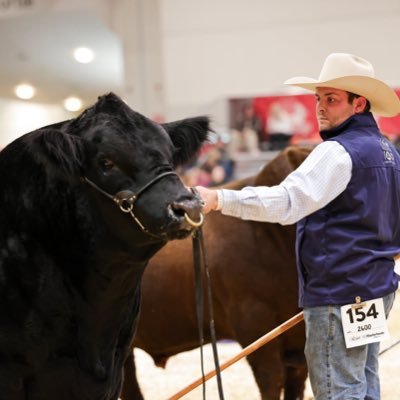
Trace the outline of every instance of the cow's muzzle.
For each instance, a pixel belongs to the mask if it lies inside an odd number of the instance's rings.
[[[201,227],[204,221],[204,215],[201,211],[201,208],[199,212],[199,218],[196,222],[190,214],[189,210],[185,210],[184,216],[186,221],[192,226],[196,228],[197,228]],[[191,187],[190,189],[193,194],[198,202],[202,208],[205,204],[201,197],[200,194],[195,187]]]
[[[186,200],[179,202],[175,202],[171,204],[171,208],[175,214],[183,214],[184,220],[192,227],[197,228],[203,225],[204,220],[204,216],[202,212],[201,213],[202,207],[202,202],[198,200],[196,194],[194,200]]]

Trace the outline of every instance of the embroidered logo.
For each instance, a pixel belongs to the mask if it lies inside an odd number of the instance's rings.
[[[386,139],[380,139],[380,145],[383,152],[384,159],[386,163],[390,163],[394,164],[394,156],[391,149],[389,144]]]

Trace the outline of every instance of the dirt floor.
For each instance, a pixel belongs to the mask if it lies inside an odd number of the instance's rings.
[[[166,400],[194,381],[201,377],[200,360],[200,353],[198,349],[175,356],[168,361],[166,369],[157,368],[150,357],[143,351],[135,348],[139,380],[146,400]],[[251,371],[246,361],[242,359],[222,372],[224,394],[225,400],[259,400],[260,396]],[[381,386],[382,390],[382,400],[400,400],[400,383],[399,379],[400,363],[400,344],[380,355]],[[391,338],[381,344],[381,349],[385,350],[400,339],[400,291],[398,291],[394,307],[389,318],[389,330]],[[241,351],[241,347],[235,343],[218,343],[218,350],[221,364],[235,356]],[[208,400],[214,400],[219,399],[215,377],[206,382],[206,392]],[[204,349],[205,359],[205,372],[212,371],[214,367],[211,348],[208,344]],[[199,387],[183,397],[184,400],[203,400],[202,387]],[[309,400],[314,399],[307,381],[307,386],[304,399]]]

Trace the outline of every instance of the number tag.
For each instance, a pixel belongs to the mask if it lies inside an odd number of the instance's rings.
[[[384,299],[380,298],[364,302],[361,304],[351,304],[343,306],[341,308],[342,323],[346,346],[346,348],[350,348],[375,342],[379,342],[388,339],[389,336],[383,302]]]

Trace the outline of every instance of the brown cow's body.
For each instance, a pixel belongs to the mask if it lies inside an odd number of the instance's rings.
[[[241,220],[217,213],[207,215],[203,230],[212,284],[216,330],[218,339],[233,339],[245,347],[298,312],[297,303],[297,278],[294,253],[295,227]],[[170,243],[151,260],[142,280],[142,308],[134,345],[150,354],[158,365],[165,363],[167,358],[181,352],[198,347],[198,329],[196,323],[192,253],[192,242],[188,240]],[[283,388],[285,392],[285,399],[303,399],[304,385],[307,373],[303,352],[305,336],[303,324],[299,324],[290,331],[254,352],[248,358],[263,400],[278,400]],[[270,186],[278,183],[302,161],[309,151],[298,149],[287,149],[264,168],[256,178],[228,185],[232,188],[249,184]],[[123,400],[136,400],[142,398],[134,376],[134,365],[127,361]],[[205,316],[204,325],[207,343],[211,340],[208,331],[208,316]]]

